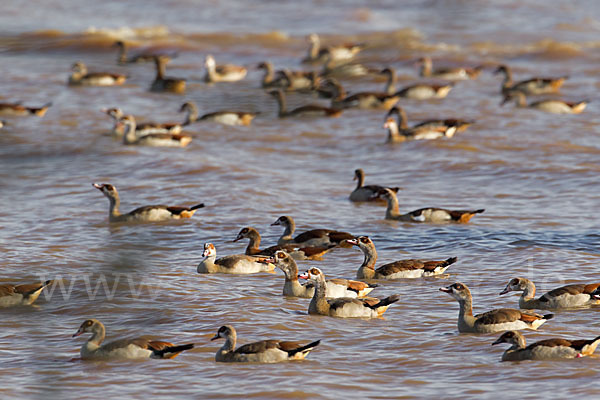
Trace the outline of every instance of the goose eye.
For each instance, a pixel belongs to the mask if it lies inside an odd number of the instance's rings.
[[[458,284],[455,284],[453,285],[455,289],[460,290],[464,289],[463,288],[463,285],[456,283]]]
[[[249,229],[248,231],[248,228],[244,228],[242,231],[242,233],[245,233],[243,234],[248,233]]]
[[[366,237],[362,237],[360,240],[361,242],[366,244],[367,242],[368,244],[369,239]]]
[[[108,184],[104,186],[106,187],[106,189],[110,191],[113,191],[114,189],[114,187],[112,185]]]
[[[513,285],[517,285],[519,282],[519,280],[515,278],[513,279],[512,279],[510,284]]]

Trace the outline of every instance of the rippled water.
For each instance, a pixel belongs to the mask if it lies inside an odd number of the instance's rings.
[[[217,398],[337,398],[355,396],[370,398],[490,397],[502,390],[504,397],[599,396],[597,357],[561,362],[499,363],[503,349],[489,346],[497,335],[459,335],[456,328],[457,302],[436,289],[459,280],[472,287],[476,313],[495,307],[517,307],[517,296],[497,296],[508,280],[517,274],[535,280],[540,293],[565,283],[597,280],[600,232],[598,221],[600,155],[598,78],[600,17],[595,1],[482,1],[268,2],[172,2],[14,2],[4,6],[0,21],[1,100],[37,105],[54,102],[44,118],[7,118],[8,125],[0,133],[0,221],[1,281],[16,283],[56,278],[57,282],[34,306],[4,309],[0,321],[0,396],[19,398]],[[475,119],[477,123],[453,139],[386,146],[382,112],[347,110],[340,119],[277,119],[275,101],[259,88],[260,73],[252,69],[244,82],[209,86],[202,82],[204,54],[211,51],[219,61],[251,65],[264,60],[296,69],[306,52],[305,33],[322,32],[324,42],[364,41],[370,45],[358,59],[369,66],[391,66],[398,71],[401,87],[416,80],[415,59],[426,53],[444,65],[488,65],[478,81],[460,82],[443,102],[402,101],[411,121],[437,117]],[[382,283],[373,295],[402,295],[381,320],[346,320],[306,315],[308,300],[282,298],[282,273],[247,276],[197,275],[203,242],[214,242],[220,255],[244,252],[245,243],[231,243],[242,226],[253,226],[262,233],[264,246],[275,243],[282,230],[268,225],[284,213],[295,217],[299,230],[317,227],[334,228],[373,237],[381,263],[406,258],[460,258],[445,277]],[[195,100],[205,112],[229,107],[262,113],[249,128],[196,123],[189,131],[195,138],[186,149],[129,148],[107,135],[112,123],[99,109],[115,106],[150,120],[171,121],[183,118],[176,112],[185,100]],[[107,339],[145,334],[179,343],[197,342],[196,348],[171,361],[97,363],[76,361],[83,339],[70,338],[82,321],[94,316],[107,326]],[[354,205],[347,200],[355,167],[366,170],[367,182],[400,186],[400,208],[407,211],[424,206],[487,209],[466,225],[413,225],[383,221],[385,210],[379,205]],[[499,105],[500,78],[489,73],[499,61],[512,65],[516,80],[536,75],[570,75],[559,96],[572,100],[591,99],[583,115],[563,116]],[[323,341],[306,361],[274,365],[220,365],[213,360],[220,343],[208,341],[221,324],[235,325],[240,343],[269,338]],[[189,221],[112,227],[107,222],[108,202],[90,183],[107,181],[119,187],[124,212],[145,204],[208,204]],[[169,65],[169,74],[189,79],[186,96],[148,93],[154,74],[152,65],[117,66],[112,42],[122,37],[138,47],[180,52]],[[525,332],[529,342],[550,337],[590,338],[599,335],[598,308],[560,312],[538,332]],[[128,85],[112,88],[67,88],[69,66],[80,59],[92,69],[127,73]],[[337,249],[320,261],[302,262],[299,267],[320,266],[330,277],[354,277],[363,255],[355,249]],[[353,91],[380,89],[383,81],[369,77],[343,81]],[[291,106],[320,101],[307,95],[290,95]]]

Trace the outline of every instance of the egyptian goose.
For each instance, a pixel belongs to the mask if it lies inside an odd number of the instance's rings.
[[[264,70],[263,80],[262,78],[261,84],[263,88],[286,88],[289,83],[283,71],[281,70],[275,71],[272,63],[268,61],[265,61],[258,64],[256,68]]]
[[[438,290],[448,293],[459,302],[458,330],[462,333],[468,332],[475,333],[492,333],[510,330],[515,330],[528,329],[537,330],[541,325],[554,316],[553,314],[542,315],[530,312],[523,312],[519,310],[506,308],[493,310],[473,316],[472,307],[472,296],[470,291],[467,286],[458,282],[444,288]]]
[[[112,46],[118,48],[117,63],[123,65],[130,63],[135,63],[152,62],[157,54],[147,53],[141,53],[131,57],[127,57],[127,46],[124,41],[118,40]]]
[[[352,234],[346,232],[327,229],[315,229],[304,232],[292,238],[295,230],[295,223],[292,217],[288,216],[280,216],[275,222],[270,225],[273,226],[282,225],[285,229],[278,241],[278,245],[291,244],[299,246],[329,246],[327,245],[345,246],[345,240],[355,238]]]
[[[323,246],[301,247],[291,244],[287,244],[272,246],[261,250],[260,248],[261,236],[255,228],[249,227],[245,227],[240,230],[237,236],[233,241],[235,242],[246,238],[250,240],[245,252],[246,255],[254,255],[272,256],[279,250],[283,250],[290,254],[294,258],[301,260],[309,259],[314,260],[320,260],[324,254],[336,246],[332,244]]]
[[[440,127],[446,129],[445,136],[452,137],[455,133],[464,131],[476,121],[457,119],[453,119],[430,119],[422,121],[413,125],[412,129],[416,132],[422,129],[429,128],[433,130]],[[397,121],[396,126],[403,129],[408,128],[408,120],[404,111],[401,107],[392,107],[386,116],[386,124],[389,117],[396,116]],[[392,129],[391,125],[388,129],[388,130]]]
[[[339,109],[351,108],[370,109],[384,109],[386,110],[394,106],[399,101],[399,96],[392,94],[391,95],[385,92],[360,92],[347,96],[345,95],[345,91],[341,90],[340,91],[341,85],[335,83],[335,81],[329,81],[334,83],[331,86],[332,96],[331,103],[331,107]]]
[[[247,68],[241,66],[230,64],[217,65],[213,56],[211,55],[206,55],[205,61],[206,73],[204,79],[206,83],[225,82],[235,82],[244,79],[247,74]]]
[[[268,263],[262,263],[259,261],[267,257],[251,256],[243,254],[231,255],[216,259],[217,252],[215,246],[211,243],[205,243],[203,255],[204,259],[200,263],[197,268],[197,273],[216,273],[239,274],[247,274],[265,272],[274,273],[275,265]]]
[[[355,57],[359,52],[365,48],[365,44],[346,44],[334,46],[321,47],[320,38],[316,33],[312,33],[307,38],[309,44],[308,55],[301,61],[304,63],[319,63],[331,60],[336,62],[343,61],[348,61]]]
[[[89,73],[86,66],[83,62],[76,62],[72,67],[72,74],[70,75],[68,83],[72,86],[112,86],[124,84],[127,78],[125,75],[110,73],[99,72]]]
[[[494,72],[494,74],[504,74],[504,79],[501,88],[501,92],[504,94],[514,91],[519,91],[529,95],[537,95],[557,92],[569,76],[565,76],[556,78],[535,77],[515,83],[513,83],[512,76],[512,72],[509,66],[505,65],[500,65]]]
[[[445,68],[433,69],[432,65],[432,61],[430,57],[426,56],[421,58],[417,61],[417,65],[420,65],[420,69],[419,74],[421,77],[442,79],[451,81],[460,80],[476,79],[482,71],[483,67],[479,66],[473,68],[467,67]]]
[[[274,363],[291,360],[303,360],[314,348],[320,344],[320,340],[304,345],[297,342],[274,340],[265,340],[246,344],[235,349],[236,343],[236,330],[230,325],[225,325],[220,327],[218,331],[210,341],[222,338],[226,340],[225,344],[216,352],[215,359],[216,362],[244,362],[267,363]]]
[[[135,359],[157,358],[160,359],[170,359],[174,358],[182,352],[193,348],[195,344],[175,345],[168,342],[151,340],[143,337],[132,339],[121,339],[101,345],[105,338],[105,328],[103,324],[96,319],[88,319],[82,323],[78,330],[72,337],[76,337],[86,333],[92,333],[92,335],[82,347],[80,353],[83,360]]]
[[[249,126],[254,118],[260,113],[258,112],[251,112],[237,111],[223,110],[205,114],[199,117],[199,113],[197,105],[192,101],[188,101],[182,105],[180,111],[187,111],[187,116],[183,125],[188,125],[195,122],[202,121],[211,121],[226,125],[235,126]]]
[[[592,355],[600,342],[600,336],[590,340],[570,340],[559,338],[541,340],[526,346],[526,341],[522,334],[516,331],[509,331],[502,334],[492,345],[503,343],[508,343],[513,345],[502,354],[502,361],[544,360],[580,358],[586,356]]]
[[[383,69],[380,72],[381,75],[385,75],[387,76],[387,80],[384,91],[389,95],[393,95],[396,93],[397,75],[395,70],[391,68],[388,67]]]
[[[476,122],[472,120],[452,119],[429,119],[420,122],[414,125],[413,128],[429,127],[432,128],[440,126],[448,130],[455,129],[455,133],[462,132],[466,130],[470,126]]]
[[[327,284],[323,272],[318,268],[313,267],[298,277],[302,279],[308,279],[314,283],[315,289],[314,294],[309,305],[308,313],[312,315],[324,315],[343,318],[370,318],[381,317],[388,307],[399,300],[399,295],[393,295],[383,299],[369,297],[360,299],[354,298],[344,297],[328,299],[326,296],[327,292]]]
[[[168,133],[177,134],[181,132],[182,128],[182,123],[164,123],[144,122],[142,123],[136,123],[135,134],[138,137],[154,133]],[[105,108],[100,110],[113,118],[114,124],[112,132],[113,136],[122,137],[125,132],[125,125],[119,122],[124,115],[121,109],[116,107],[111,108]]]
[[[185,147],[191,142],[192,138],[191,136],[185,134],[165,133],[149,133],[139,137],[136,133],[136,123],[135,118],[131,115],[125,115],[119,120],[119,124],[116,130],[120,130],[122,124],[124,127],[123,144],[128,145],[137,145],[157,147]]]
[[[387,280],[409,278],[416,278],[432,276],[442,274],[453,264],[457,261],[457,257],[452,257],[445,260],[433,261],[425,261],[414,259],[399,260],[391,263],[386,264],[375,269],[375,265],[377,260],[377,253],[374,244],[370,238],[366,236],[361,236],[347,241],[347,242],[358,247],[364,253],[364,259],[362,264],[357,271],[357,278],[362,279],[385,279]]]
[[[375,201],[379,200],[375,195],[385,187],[378,185],[369,185],[363,186],[364,182],[364,171],[360,168],[355,170],[354,180],[357,180],[357,184],[356,188],[352,191],[349,197],[350,201],[357,202],[364,202]],[[388,188],[398,193],[399,188],[395,187],[393,188]]]
[[[340,117],[342,110],[338,109],[330,108],[314,104],[305,105],[293,109],[289,111],[287,109],[285,96],[282,90],[280,89],[267,92],[277,100],[279,109],[278,114],[279,118],[291,117],[310,116]]]
[[[335,97],[346,98],[347,94],[345,90],[338,80],[330,77],[319,81],[319,84],[316,90],[317,93],[320,98],[324,98],[331,99]]]
[[[52,283],[51,279],[46,281],[38,283],[30,284],[13,285],[9,284],[0,284],[0,307],[9,307],[19,305],[30,305],[37,300],[44,288],[50,285]]]
[[[0,116],[10,116],[8,117],[17,116],[19,117],[24,116],[34,116],[43,117],[52,104],[51,102],[46,104],[41,107],[37,108],[25,106],[19,103],[0,103]]]
[[[364,254],[364,260],[357,272],[357,279],[383,279],[390,280],[394,279],[413,278],[427,277],[442,274],[453,264],[457,261],[457,257],[452,257],[445,260],[433,261],[425,261],[414,259],[401,260],[383,265],[375,269],[375,264],[377,260],[377,254],[375,246],[371,239],[366,236],[360,236],[353,239],[347,240],[347,243],[358,247]]]
[[[292,71],[285,68],[282,72],[287,82],[285,89],[288,91],[313,91],[318,87],[320,82],[320,78],[318,74],[314,71]]]
[[[600,288],[600,283],[584,284],[573,284],[560,287],[547,292],[538,299],[534,299],[536,289],[533,282],[525,278],[513,278],[508,283],[505,288],[500,294],[501,295],[514,291],[521,291],[523,292],[519,300],[519,307],[525,309],[557,309],[595,305],[600,304],[600,300],[593,296],[594,291]]]
[[[404,214],[399,213],[398,199],[395,192],[389,189],[385,188],[377,194],[387,200],[387,207],[385,219],[390,220],[395,220],[409,222],[418,222],[441,223],[447,222],[468,223],[471,218],[476,214],[485,212],[485,209],[471,210],[451,210],[439,208],[423,208]]]
[[[387,113],[383,128],[388,129],[387,143],[400,143],[409,140],[433,140],[444,137],[452,137],[457,130],[456,126],[450,126],[443,124],[427,124],[420,126],[408,127],[406,113],[401,107],[394,107]]]
[[[454,83],[438,84],[418,83],[403,88],[394,94],[402,98],[406,98],[418,100],[441,99],[445,98],[453,87]]]
[[[314,285],[310,284],[303,285],[298,282],[298,267],[293,257],[284,251],[279,250],[272,256],[263,261],[268,262],[273,264],[284,272],[285,276],[285,281],[283,289],[283,295],[290,297],[312,298],[315,290]],[[327,283],[325,296],[329,298],[345,297],[356,298],[364,297],[371,292],[378,284],[369,284],[358,281],[343,279],[328,279]]]
[[[266,61],[258,64],[257,68],[266,70],[262,80],[262,88],[281,88],[290,91],[311,91],[316,89],[319,85],[320,79],[316,72],[312,71],[291,71],[287,69],[275,71],[271,62]]]
[[[571,102],[555,99],[548,99],[535,101],[527,104],[526,96],[523,92],[515,90],[510,90],[505,96],[501,104],[501,106],[512,100],[514,100],[517,107],[522,108],[530,108],[556,114],[580,114],[586,107],[590,100],[585,100],[577,102]]]
[[[99,190],[108,198],[110,203],[109,212],[109,222],[150,222],[163,221],[175,219],[190,218],[193,216],[197,209],[204,207],[204,202],[190,207],[154,205],[140,207],[126,214],[121,214],[119,211],[120,199],[116,187],[110,184],[105,184],[93,183],[92,185]]]
[[[150,91],[155,92],[166,92],[180,94],[184,94],[186,87],[186,80],[182,78],[170,77],[166,77],[166,65],[172,59],[165,55],[159,55],[154,57],[156,72],[155,78],[150,87]]]

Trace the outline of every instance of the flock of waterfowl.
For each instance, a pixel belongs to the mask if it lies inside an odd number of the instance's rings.
[[[203,259],[197,267],[197,273],[247,274],[280,270],[284,272],[283,296],[311,299],[307,307],[308,314],[347,318],[379,318],[400,297],[396,294],[381,298],[367,296],[374,290],[379,290],[382,281],[398,279],[415,279],[443,274],[458,258],[452,257],[440,260],[403,259],[376,267],[377,251],[371,238],[330,229],[314,229],[295,235],[295,222],[291,216],[281,216],[273,224],[285,228],[276,245],[260,249],[261,236],[255,227],[243,227],[233,241],[249,240],[245,253],[218,257],[215,244],[204,243]],[[384,127],[388,130],[388,142],[425,139],[450,138],[475,122],[457,119],[428,120],[409,127],[405,111],[396,105],[401,98],[423,99],[444,98],[459,80],[477,79],[484,67],[434,68],[429,57],[419,59],[420,77],[446,80],[441,83],[421,82],[396,90],[396,72],[390,68],[369,68],[351,61],[367,44],[354,44],[324,47],[315,33],[309,37],[310,48],[302,63],[322,66],[322,71],[275,70],[270,62],[262,62],[256,67],[265,71],[261,86],[278,101],[279,117],[336,117],[350,108],[377,109],[386,111]],[[567,285],[553,290],[536,299],[534,282],[517,277],[510,280],[501,294],[522,291],[518,309],[503,308],[473,315],[471,292],[465,284],[458,282],[441,289],[459,302],[458,332],[487,333],[506,332],[492,344],[510,343],[511,347],[501,356],[503,360],[574,358],[592,354],[600,342],[600,336],[591,340],[548,339],[526,346],[524,337],[516,330],[529,329],[536,330],[555,315],[534,313],[530,309],[548,310],[567,309],[600,304],[600,283]],[[125,114],[116,106],[103,111],[115,121],[112,133],[127,145],[184,147],[193,139],[182,130],[198,121],[210,121],[230,125],[249,125],[257,112],[219,110],[200,116],[196,105],[188,100],[180,107],[187,115],[182,123],[137,123],[133,116]],[[88,333],[92,335],[81,348],[81,359],[154,358],[173,358],[183,351],[193,348],[193,344],[175,345],[171,343],[140,338],[119,340],[104,344],[105,328],[99,320],[90,319],[83,322],[73,337]],[[484,209],[456,210],[428,207],[405,213],[400,213],[397,195],[399,188],[364,184],[365,176],[362,169],[357,169],[354,177],[359,182],[348,198],[355,202],[386,202],[385,219],[419,223],[466,223]],[[236,349],[236,331],[232,325],[223,325],[212,339],[225,339],[225,344],[216,352],[215,360],[222,362],[274,362],[302,359],[319,344],[319,340],[306,343],[266,340],[244,345]],[[514,83],[509,66],[499,65],[494,72],[505,76],[500,91],[504,103],[514,99],[519,107],[529,107],[553,113],[581,113],[587,102],[571,103],[556,99],[537,101],[527,104],[526,96],[557,92],[567,77],[534,78]],[[201,203],[189,207],[157,205],[140,207],[122,215],[119,209],[120,201],[116,186],[106,183],[93,183],[108,198],[110,223],[146,222],[188,218],[205,205]],[[327,280],[322,269],[312,267],[300,274],[295,260],[318,260],[332,249],[355,247],[363,252],[364,260],[356,272],[356,280],[335,278]],[[186,79],[166,76],[166,66],[172,56],[162,54],[143,54],[127,57],[125,42],[118,41],[118,64],[154,61],[157,75],[148,89],[155,92],[185,93]],[[0,285],[0,307],[32,304],[52,280],[36,284]],[[83,62],[75,62],[67,84],[78,86],[108,86],[124,84],[126,75],[88,71]],[[348,94],[336,76],[380,74],[388,77],[384,91]],[[207,55],[205,82],[234,82],[247,78],[247,68],[230,64],[218,65],[213,56]],[[307,92],[330,100],[330,107],[310,104],[287,110],[285,91]],[[35,108],[15,103],[0,104],[0,116],[44,116],[51,104]]]

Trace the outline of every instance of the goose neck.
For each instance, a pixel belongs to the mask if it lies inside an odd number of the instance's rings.
[[[314,280],[315,290],[313,297],[309,306],[309,309],[312,310],[318,314],[325,315],[329,313],[330,306],[326,299],[326,283],[322,276],[321,276]]]
[[[387,200],[386,219],[392,219],[396,218],[400,216],[399,210],[399,206],[397,196],[393,193],[390,192],[387,197],[386,195]]]

